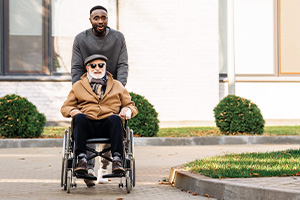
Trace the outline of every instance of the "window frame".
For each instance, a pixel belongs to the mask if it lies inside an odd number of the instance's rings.
[[[278,7],[277,11],[278,15],[277,17],[278,23],[278,39],[277,37],[278,45],[278,75],[281,76],[299,76],[300,74],[300,72],[283,72],[282,69],[281,51],[281,33],[281,0],[277,0]]]
[[[42,37],[43,44],[42,45],[42,50],[43,62],[42,71],[10,71],[9,68],[9,13],[9,0],[4,0],[2,6],[3,16],[3,20],[1,24],[1,28],[3,28],[2,33],[2,43],[3,48],[1,54],[2,62],[2,66],[0,70],[3,73],[0,73],[1,77],[8,76],[47,76],[51,75],[52,62],[51,61],[51,48],[49,35],[51,35],[51,26],[49,16],[51,12],[49,4],[51,4],[51,0],[42,0]]]
[[[1,0],[0,5],[0,76],[3,76],[4,70],[3,72],[4,64],[3,60],[4,55],[3,57],[4,49],[3,51],[4,47],[3,42],[4,41],[3,37],[4,33],[3,29],[4,17],[4,11],[3,6],[4,8],[4,4]]]

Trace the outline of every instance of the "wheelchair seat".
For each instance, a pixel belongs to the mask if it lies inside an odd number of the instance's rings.
[[[110,138],[91,138],[93,139],[89,139],[85,142],[87,142],[87,144],[98,144],[101,143],[99,144],[104,143],[111,143],[110,140]]]

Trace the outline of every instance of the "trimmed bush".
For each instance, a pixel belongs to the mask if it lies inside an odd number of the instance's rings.
[[[14,94],[10,95],[7,95],[1,98],[0,99],[0,136],[2,137],[11,138],[15,137],[16,138],[32,138],[40,136],[46,123],[46,119],[45,115],[38,112],[36,106],[29,101],[25,98]]]
[[[225,134],[237,134],[241,133],[252,134],[262,134],[264,129],[265,122],[258,106],[249,100],[238,96],[233,95],[229,95],[220,101],[220,102],[214,109],[215,122],[220,131]]]
[[[151,137],[157,135],[157,133],[159,129],[159,124],[158,126],[159,121],[157,117],[158,115],[152,104],[150,104],[148,100],[144,97],[138,94],[131,92],[130,94],[132,98],[132,101],[135,102],[135,105],[138,109],[138,115],[128,121],[128,126],[133,130],[135,134],[140,135],[138,136]]]

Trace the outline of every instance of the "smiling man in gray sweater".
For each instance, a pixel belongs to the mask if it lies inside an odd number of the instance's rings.
[[[89,56],[95,54],[100,54],[105,56],[108,58],[107,69],[113,76],[114,79],[118,80],[125,86],[127,82],[128,70],[128,57],[125,39],[123,34],[116,30],[112,29],[107,26],[108,20],[107,11],[104,7],[100,6],[94,6],[90,11],[90,21],[93,27],[78,34],[75,38],[73,45],[72,59],[71,63],[72,67],[71,71],[72,79],[72,84],[79,80],[82,75],[86,72],[84,65],[84,60]]]
[[[71,69],[72,83],[73,84],[81,79],[80,78],[86,71],[84,64],[84,60],[91,55],[96,54],[100,54],[105,56],[108,58],[106,70],[112,74],[113,78],[121,82],[124,87],[127,83],[128,71],[128,57],[125,39],[122,33],[107,26],[108,20],[107,9],[102,6],[94,6],[90,11],[90,18],[89,18],[92,28],[86,30],[78,34],[75,38],[73,45],[72,59],[71,63],[72,67]],[[104,159],[102,159],[98,173],[97,183],[108,183],[108,179],[103,179],[101,176],[108,173],[107,168],[108,162]],[[93,159],[88,162],[88,173],[91,175],[95,175],[93,168],[95,160]],[[88,187],[94,186],[94,182],[90,180],[84,180]],[[101,149],[108,148],[111,144],[103,144]],[[97,147],[93,144],[90,144],[89,147],[93,148]],[[110,156],[110,152],[107,152],[103,155]]]

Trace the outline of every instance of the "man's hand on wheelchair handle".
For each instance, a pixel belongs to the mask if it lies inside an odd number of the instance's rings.
[[[131,113],[132,113],[130,108],[126,107],[125,107],[123,108],[122,108],[120,113],[119,116],[123,119],[130,119],[131,117]]]
[[[71,117],[73,117],[77,115],[78,114],[83,113],[81,111],[77,109],[73,109],[70,113]]]

